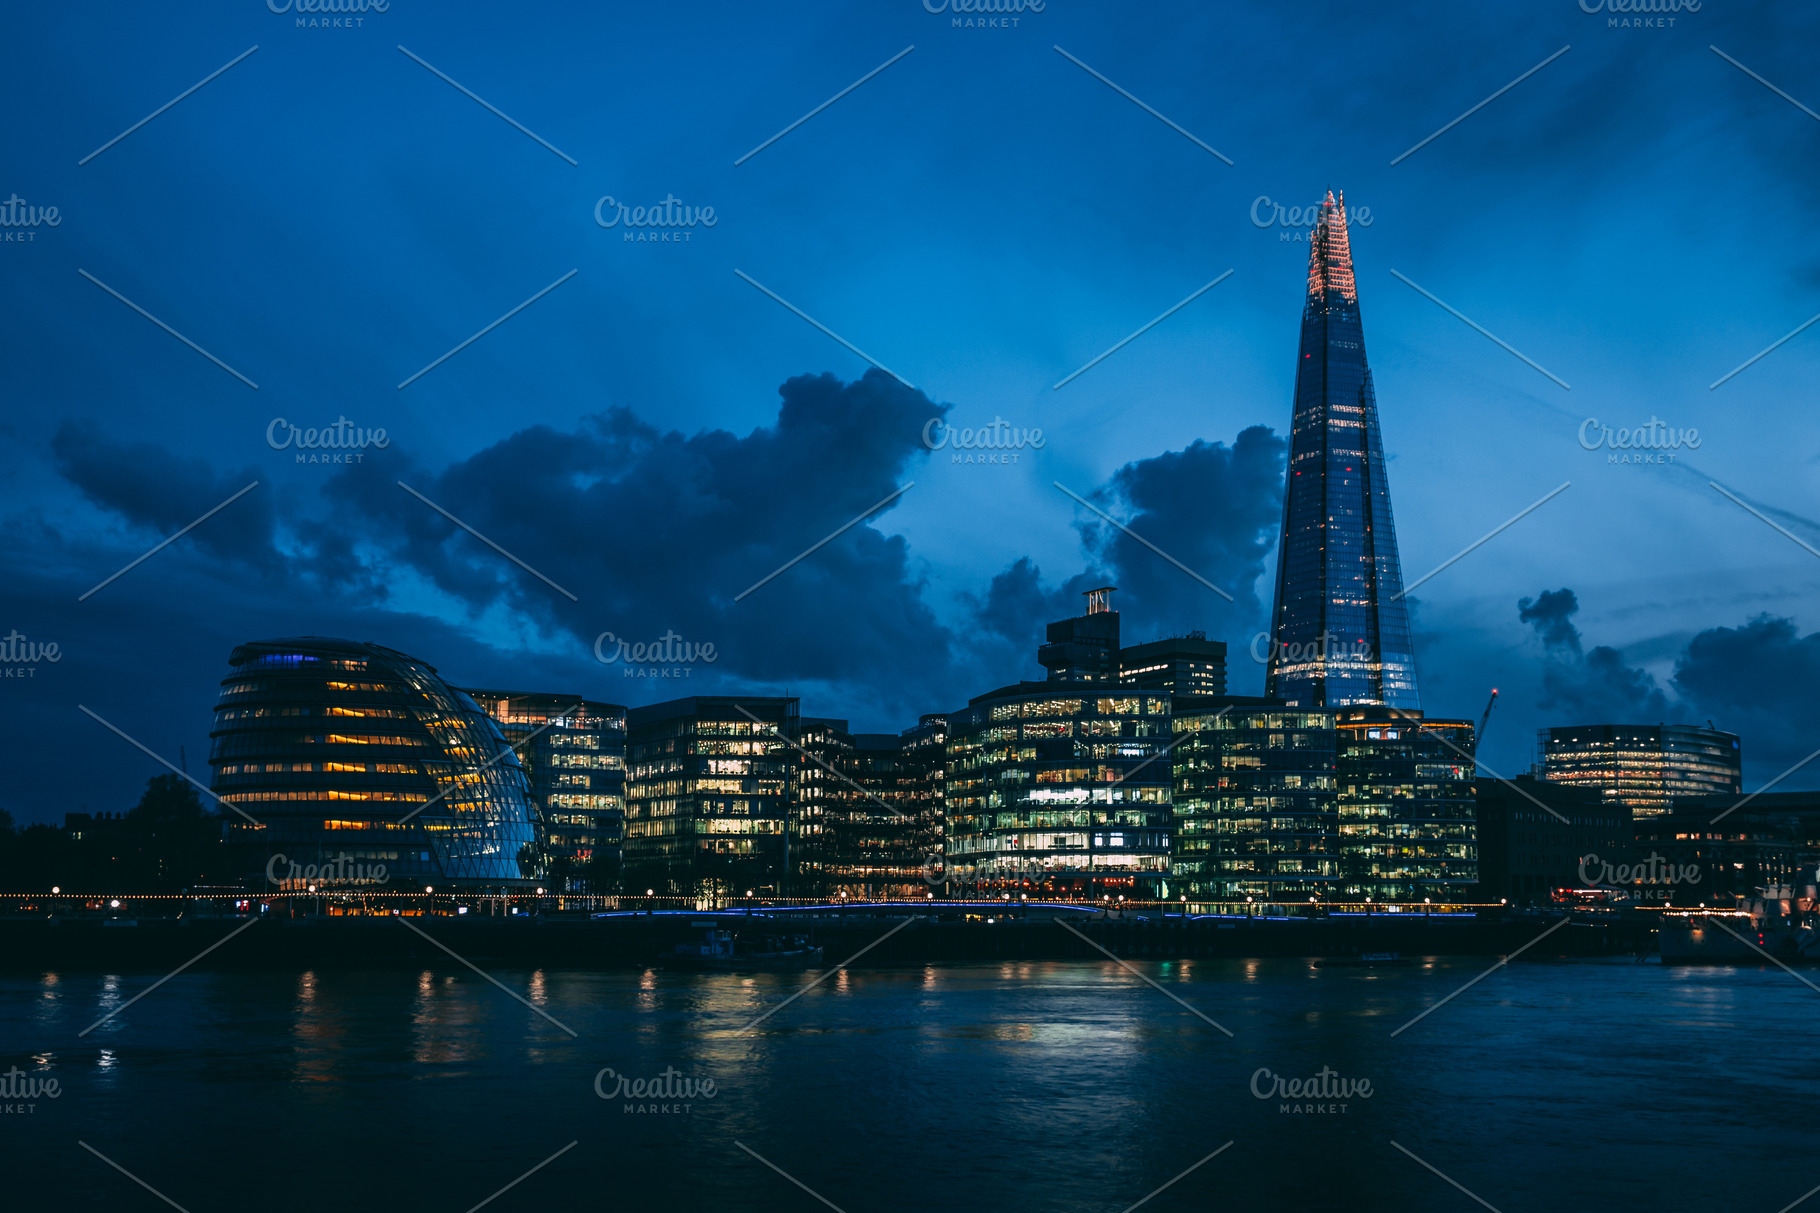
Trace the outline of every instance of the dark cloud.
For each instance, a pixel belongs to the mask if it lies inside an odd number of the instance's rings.
[[[168,538],[262,477],[252,467],[219,475],[203,459],[181,457],[148,442],[116,442],[94,424],[65,420],[50,440],[58,471],[94,503],[147,532]],[[272,544],[275,509],[269,486],[261,486],[209,519],[186,537],[218,557],[271,569],[277,564]]]
[[[1792,620],[1762,614],[1740,627],[1707,629],[1694,637],[1678,661],[1671,683],[1701,719],[1711,718],[1722,728],[1738,733],[1745,739],[1747,756],[1781,770],[1820,746],[1820,712],[1816,711],[1813,688],[1820,683],[1820,632],[1801,636]]]
[[[1115,579],[1125,630],[1132,638],[1202,629],[1218,634],[1242,628],[1265,612],[1255,588],[1275,545],[1280,521],[1286,442],[1267,426],[1256,425],[1241,431],[1231,446],[1198,440],[1186,448],[1123,465],[1093,499],[1127,526],[1131,534],[1094,519],[1082,525],[1083,536],[1090,551]],[[1132,535],[1137,535],[1235,598],[1231,604]]]
[[[1620,651],[1605,645],[1584,651],[1580,633],[1570,619],[1580,607],[1571,589],[1563,588],[1519,601],[1519,620],[1531,625],[1544,648],[1543,695],[1536,706],[1565,713],[1573,718],[1561,723],[1653,723],[1670,718],[1670,703],[1649,673],[1626,665]]]

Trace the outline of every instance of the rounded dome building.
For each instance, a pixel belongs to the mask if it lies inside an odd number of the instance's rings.
[[[445,684],[428,663],[378,645],[321,636],[250,642],[234,648],[218,701],[211,736],[212,790],[235,812],[229,835],[247,875],[260,882],[295,880],[295,869],[339,864],[329,885],[360,883],[404,891],[444,883],[503,891],[536,883],[543,871],[535,814],[523,766],[496,723],[464,692]]]

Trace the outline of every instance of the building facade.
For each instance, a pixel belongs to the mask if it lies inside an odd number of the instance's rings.
[[[627,710],[627,811],[623,882],[628,892],[653,891],[713,900],[730,896],[788,896],[793,859],[788,830],[798,756],[792,745],[800,728],[797,698],[698,696]]]
[[[1188,902],[1189,912],[1218,912],[1250,903],[1302,903],[1331,900],[1339,879],[1335,720],[1331,710],[1296,708],[1258,697],[1179,697],[1173,703],[1174,848],[1171,867],[1173,895]]]
[[[1304,708],[1376,702],[1411,711],[1421,707],[1372,377],[1366,356],[1343,198],[1329,193],[1313,232],[1298,361],[1273,612],[1273,645],[1267,671],[1266,695]]]
[[[1710,806],[1645,815],[1635,821],[1636,855],[1659,854],[1679,871],[1699,878],[1675,882],[1668,887],[1670,904],[1680,907],[1734,908],[1739,898],[1753,897],[1761,888],[1789,885],[1812,877],[1812,863],[1803,863],[1802,842],[1796,820],[1787,814],[1758,811],[1754,800],[1749,807],[1728,813],[1718,819]]]
[[[1633,851],[1632,817],[1628,805],[1605,799],[1598,789],[1556,784],[1521,774],[1510,782],[1490,777],[1476,779],[1476,819],[1479,854],[1479,886],[1476,900],[1526,906],[1551,904],[1559,889],[1598,887],[1582,880],[1582,860],[1595,883],[1603,871],[1600,864],[1629,865]]]
[[[602,894],[615,891],[622,860],[625,807],[625,708],[572,695],[471,689],[467,693],[492,717],[519,755],[526,772],[532,800],[541,817],[542,841],[550,887],[558,891]]]
[[[1337,804],[1341,901],[1460,901],[1469,898],[1478,880],[1474,809],[1474,725],[1467,720],[1433,719],[1377,706],[1349,706],[1335,711]]]
[[[384,866],[387,882],[374,891],[407,891],[440,885],[503,891],[536,885],[543,876],[534,806],[524,768],[499,727],[466,693],[448,686],[428,663],[377,645],[319,636],[245,643],[232,651],[211,728],[211,790],[234,810],[227,827],[239,870],[253,882],[285,884],[290,867],[346,863],[371,871]]]
[[[925,760],[929,751],[909,744],[916,729],[902,734],[853,734],[853,777],[858,788],[850,813],[840,829],[839,866],[835,874],[834,894],[877,900],[921,899],[931,889],[926,877],[931,853],[940,853],[940,827]]]
[[[1741,792],[1741,742],[1736,734],[1690,725],[1631,725],[1597,724],[1540,729],[1536,735],[1544,778],[1552,782],[1598,788],[1605,797],[1628,805],[1637,819],[1668,812],[1676,798],[1729,795],[1735,799]]]
[[[1178,696],[1222,696],[1226,694],[1227,647],[1224,642],[1207,640],[1204,632],[1196,631],[1180,637],[1170,637],[1121,649],[1119,655],[1120,680],[1125,684],[1143,690],[1163,691]]]
[[[925,888],[911,893],[940,894],[946,871],[946,779],[949,718],[944,714],[923,714],[917,725],[901,732],[898,756],[898,781],[902,797],[912,807],[905,810],[923,822],[923,850],[918,862],[918,874]]]
[[[987,894],[1153,898],[1167,896],[1171,842],[1170,697],[1130,691],[1097,681],[1023,682],[972,699],[966,709],[950,714],[945,773],[946,855],[948,874]]]

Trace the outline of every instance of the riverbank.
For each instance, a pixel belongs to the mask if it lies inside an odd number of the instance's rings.
[[[196,966],[216,970],[310,965],[411,966],[463,959],[522,965],[616,968],[652,964],[679,944],[697,942],[712,928],[804,935],[833,966],[865,950],[858,962],[868,967],[1003,960],[1230,958],[1290,957],[1344,959],[1372,953],[1398,953],[1404,956],[1507,955],[1521,949],[1530,958],[1655,954],[1655,923],[1643,918],[1555,918],[1499,914],[1338,916],[1314,918],[1079,917],[1006,912],[941,916],[852,911],[843,914],[629,913],[594,918],[453,916],[237,917],[178,919],[0,919],[0,967],[16,972],[54,967],[161,968],[196,959]]]

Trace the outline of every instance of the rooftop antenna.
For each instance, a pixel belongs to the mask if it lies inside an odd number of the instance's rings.
[[[1105,586],[1084,591],[1083,596],[1087,599],[1086,613],[1090,615],[1098,613],[1111,612],[1110,597],[1117,587]]]

